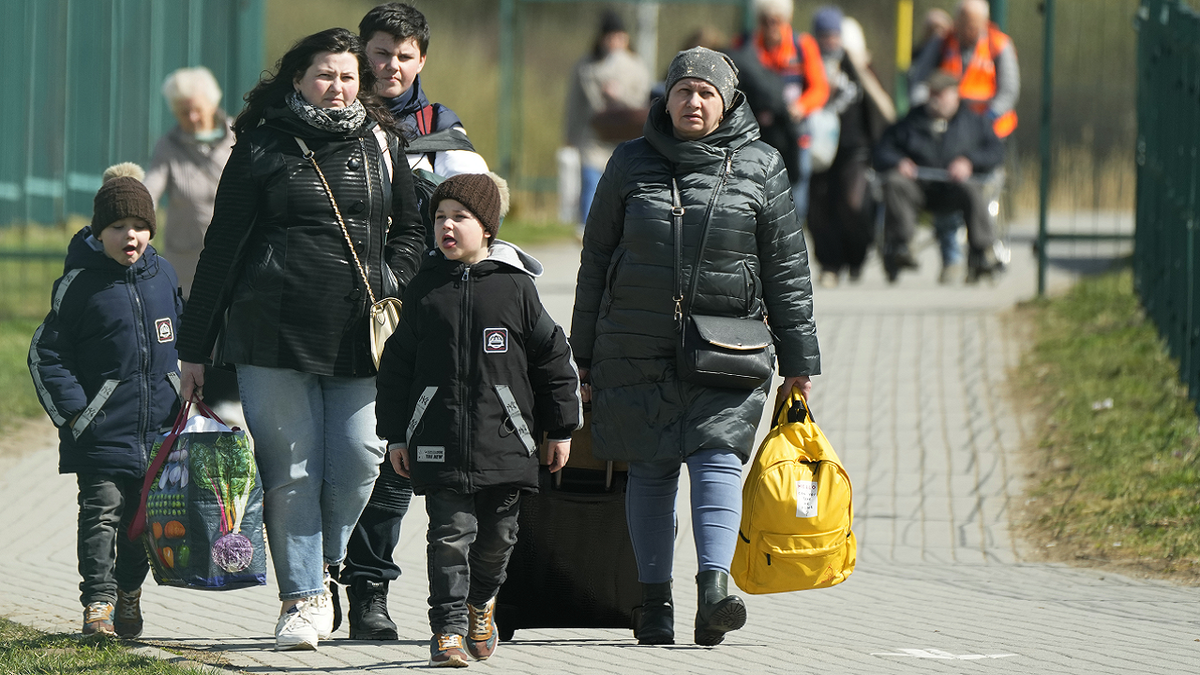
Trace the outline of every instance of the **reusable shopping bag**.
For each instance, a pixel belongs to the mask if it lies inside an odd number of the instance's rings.
[[[741,589],[751,594],[774,593],[828,587],[842,582],[852,573],[856,560],[856,541],[852,531],[853,511],[851,482],[836,453],[813,419],[805,400],[794,387],[788,399],[777,412],[773,427],[760,446],[743,488],[743,512],[730,574]]]
[[[208,590],[229,590],[266,584],[266,561],[262,515],[262,489],[248,435],[242,430],[226,426],[207,405],[197,401],[198,414],[188,419],[191,402],[185,402],[171,432],[157,441],[142,489],[141,502],[128,532],[132,540],[141,535],[150,559],[153,576],[158,584]]]

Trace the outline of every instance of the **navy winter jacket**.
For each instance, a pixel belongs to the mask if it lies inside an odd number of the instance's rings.
[[[150,245],[134,265],[127,267],[105,256],[102,246],[85,226],[69,244],[63,276],[53,286],[52,309],[33,335],[28,362],[39,400],[60,432],[60,473],[94,473],[118,477],[143,477],[153,441],[171,426],[179,409],[179,375],[175,337],[183,301],[175,271]],[[77,422],[68,424],[78,414]]]

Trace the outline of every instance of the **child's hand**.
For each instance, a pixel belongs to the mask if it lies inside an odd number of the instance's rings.
[[[399,476],[410,478],[409,469],[409,458],[407,448],[404,444],[393,444],[388,447],[389,459],[393,468]]]
[[[562,469],[566,464],[569,458],[570,452],[570,440],[562,441],[551,441],[549,445],[549,469],[551,473],[555,473]]]

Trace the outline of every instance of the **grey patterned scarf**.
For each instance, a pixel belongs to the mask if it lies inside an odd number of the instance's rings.
[[[311,104],[297,92],[293,90],[285,99],[289,108],[303,120],[315,128],[331,132],[349,133],[358,130],[365,120],[366,114],[365,108],[359,100],[355,99],[351,105],[343,108],[320,108]]]

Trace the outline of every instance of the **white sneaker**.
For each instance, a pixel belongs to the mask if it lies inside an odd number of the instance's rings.
[[[305,611],[306,601],[301,601],[279,617],[275,630],[276,646],[276,651],[301,650],[316,650],[319,639],[319,634],[311,619],[310,612]]]
[[[301,611],[307,615],[310,622],[316,629],[319,639],[330,639],[333,634],[334,614],[332,597],[327,587],[321,594],[306,598],[301,602],[302,607]]]

